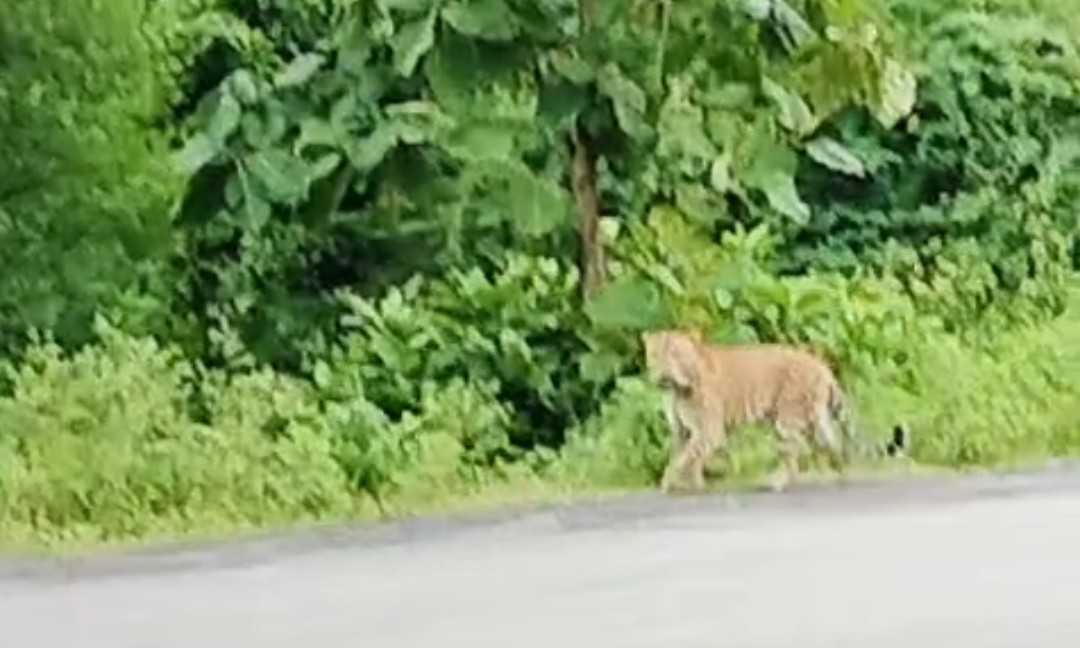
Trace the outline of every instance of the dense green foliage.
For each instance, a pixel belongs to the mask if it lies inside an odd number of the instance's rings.
[[[1080,346],[1067,305],[1077,254],[1072,206],[1080,188],[1080,46],[1061,7],[1033,1],[829,0],[580,0],[85,0],[61,13],[52,1],[21,4],[0,26],[0,144],[11,167],[0,181],[0,341],[8,358],[0,392],[0,540],[97,541],[203,529],[395,512],[504,488],[640,487],[654,483],[667,454],[656,389],[641,379],[639,332],[666,325],[697,326],[717,341],[781,340],[808,344],[825,354],[854,391],[869,434],[904,419],[915,428],[918,461],[962,465],[1080,450],[1078,431],[1067,422],[1080,404],[1070,379]],[[774,460],[765,436],[747,433],[728,468],[729,479],[754,476]]]
[[[94,2],[84,11],[72,9],[66,1],[48,0],[28,3],[8,3],[0,29],[0,154],[7,165],[0,181],[0,255],[5,267],[0,279],[0,345],[8,346],[30,326],[53,329],[65,342],[87,341],[94,310],[123,304],[130,319],[146,316],[139,310],[157,288],[147,266],[168,250],[169,209],[182,180],[169,168],[164,133],[151,126],[168,113],[168,81],[164,83],[150,43],[139,35],[142,24],[141,1]]]
[[[886,133],[860,115],[850,115],[832,125],[862,160],[868,161],[872,177],[852,182],[808,174],[804,180],[821,206],[816,226],[802,232],[792,244],[791,268],[822,267],[850,270],[867,266],[890,270],[903,279],[923,307],[941,313],[957,328],[1004,304],[1011,317],[1036,317],[1059,310],[1074,247],[1069,235],[1077,226],[1072,206],[1077,197],[1078,142],[1076,135],[1080,106],[1077,82],[1080,62],[1075,40],[1044,17],[1004,11],[996,14],[968,11],[945,12],[930,19],[916,11],[923,4],[901,1],[897,12],[914,14],[912,28],[920,32],[919,99],[907,129]]]

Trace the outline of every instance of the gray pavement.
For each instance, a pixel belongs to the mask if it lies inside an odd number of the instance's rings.
[[[541,509],[472,520],[427,519],[375,527],[325,530],[228,543],[62,561],[0,559],[0,634],[3,646],[34,648],[378,647],[483,646],[520,648],[560,646],[757,647],[1080,647],[1080,470],[1067,466],[1037,473],[804,487],[788,493],[666,498],[649,494],[599,503]]]

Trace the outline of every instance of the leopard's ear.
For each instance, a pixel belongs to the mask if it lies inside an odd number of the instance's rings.
[[[818,342],[803,342],[795,345],[797,348],[821,361],[833,372],[837,372],[840,366],[838,359],[828,346]]]
[[[692,326],[685,329],[684,335],[685,335],[695,342],[700,343],[706,342],[705,334],[700,326]]]
[[[669,376],[675,384],[684,389],[692,388],[697,385],[701,375],[701,365],[700,350],[696,341],[687,334],[673,335],[668,338],[665,350],[665,361],[668,366]]]

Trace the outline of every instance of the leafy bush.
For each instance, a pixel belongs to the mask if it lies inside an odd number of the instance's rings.
[[[347,331],[339,344],[324,352],[333,374],[351,372],[369,400],[394,417],[406,411],[418,411],[428,384],[447,385],[460,378],[484,389],[510,408],[509,440],[522,448],[538,443],[559,444],[563,430],[591,408],[609,375],[594,380],[584,379],[579,359],[589,349],[580,335],[585,320],[573,307],[578,272],[555,260],[510,253],[490,275],[478,268],[452,270],[442,279],[415,278],[374,301],[343,292],[341,299],[347,310],[342,322]],[[509,444],[493,440],[481,443],[492,454],[509,451]],[[316,379],[321,368],[315,364]]]
[[[939,327],[934,319],[920,315],[897,281],[870,275],[850,278],[835,274],[818,273],[786,278],[776,275],[778,241],[763,225],[749,232],[738,230],[725,233],[718,244],[712,242],[707,230],[673,210],[657,209],[641,224],[632,226],[614,249],[620,263],[615,269],[618,278],[610,293],[621,296],[618,302],[601,298],[589,308],[599,323],[652,328],[664,322],[699,328],[715,342],[785,342],[810,346],[831,359],[841,372],[888,368],[900,370],[907,364],[911,348],[929,338]]]
[[[616,246],[620,263],[614,285],[589,308],[600,324],[646,328],[667,321],[698,327],[717,342],[781,341],[812,346],[829,358],[844,384],[852,390],[863,433],[883,439],[895,424],[905,422],[915,430],[914,458],[925,463],[951,465],[992,464],[1025,456],[1044,456],[1074,447],[1075,436],[1069,413],[1080,403],[1068,377],[1076,374],[1077,349],[1060,345],[1075,336],[1065,321],[1050,329],[1026,327],[980,340],[947,331],[939,319],[919,312],[910,296],[893,280],[822,275],[779,278],[773,273],[775,242],[764,229],[725,235],[720,245],[711,244],[705,230],[670,210],[656,210],[645,223],[631,228]],[[578,485],[593,477],[597,484],[626,487],[651,483],[665,461],[666,431],[655,399],[647,396],[647,388],[628,378],[594,418],[574,430],[553,473]],[[775,463],[775,454],[757,442],[767,437],[749,430],[736,439],[727,478],[751,477]]]
[[[62,343],[79,343],[88,339],[92,315],[105,305],[121,309],[134,324],[161,315],[168,293],[147,264],[160,259],[169,248],[169,207],[179,192],[179,179],[167,164],[165,135],[154,127],[168,112],[169,79],[148,39],[144,38],[141,0],[83,3],[78,7],[54,0],[12,3],[0,27],[0,152],[8,169],[0,181],[0,256],[7,266],[0,279],[0,346],[11,348],[29,326],[52,330]]]
[[[906,390],[883,380],[861,380],[854,390],[870,426],[883,432],[899,419],[908,421],[914,431],[914,457],[921,463],[954,466],[988,465],[1076,452],[1077,428],[1075,422],[1080,400],[1075,381],[1079,360],[1074,313],[1069,320],[1046,328],[1022,328],[987,344],[974,346],[950,335],[941,335],[913,350],[913,379]]]
[[[779,11],[707,1],[668,4],[656,11],[615,4],[594,16],[588,3],[487,3],[481,12],[466,3],[285,2],[264,0],[252,4],[222,3],[235,19],[216,36],[218,66],[210,76],[177,161],[193,176],[177,228],[184,233],[180,264],[186,269],[178,309],[207,328],[223,311],[260,359],[295,368],[297,351],[290,342],[324,328],[331,313],[321,296],[344,286],[365,295],[382,294],[416,272],[440,273],[513,250],[565,259],[599,255],[597,244],[576,235],[573,215],[588,231],[602,210],[632,222],[656,202],[670,202],[713,223],[806,221],[806,209],[794,186],[798,150],[822,147],[812,140],[814,130],[845,105],[864,106],[889,128],[914,101],[911,73],[900,63],[877,3],[865,0],[811,1]],[[595,266],[586,262],[582,285],[591,295]],[[602,205],[585,209],[589,195],[602,197]]]
[[[567,442],[558,456],[540,462],[540,473],[550,479],[576,487],[648,487],[658,482],[668,461],[667,446],[670,433],[661,414],[661,395],[655,387],[640,379],[628,378],[619,381],[617,388],[603,404],[597,414],[569,432]]]
[[[210,417],[198,422],[189,413],[195,368],[175,352],[146,339],[133,339],[101,325],[102,343],[69,356],[52,343],[43,341],[29,349],[24,365],[12,372],[13,394],[0,400],[0,519],[7,541],[33,537],[50,541],[93,541],[116,540],[202,528],[249,526],[346,513],[351,505],[343,474],[331,456],[331,441],[310,423],[311,400],[302,384],[261,372],[229,381],[218,375],[207,383]]]
[[[865,115],[850,111],[829,128],[865,164],[865,177],[839,179],[810,165],[802,169],[800,183],[817,212],[811,227],[786,242],[788,272],[814,267],[852,272],[868,267],[888,271],[901,279],[921,310],[942,316],[951,329],[961,330],[992,314],[998,328],[1061,313],[1067,280],[1076,252],[1071,234],[1077,226],[1073,206],[1080,187],[1080,150],[1075,134],[1080,114],[1080,56],[1075,38],[1044,13],[1031,13],[1015,3],[985,12],[916,0],[896,1],[894,7],[903,24],[910,28],[920,87],[915,109],[904,129],[886,132]]]

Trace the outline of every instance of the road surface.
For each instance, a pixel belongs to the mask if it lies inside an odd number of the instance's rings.
[[[1063,468],[1049,472],[805,488],[791,493],[669,498],[648,494],[611,502],[552,508],[476,521],[422,520],[391,525],[264,538],[238,543],[58,562],[0,559],[0,628],[4,646],[35,648],[186,648],[497,647],[501,648],[658,647],[1001,647],[1080,647],[1080,470]]]

